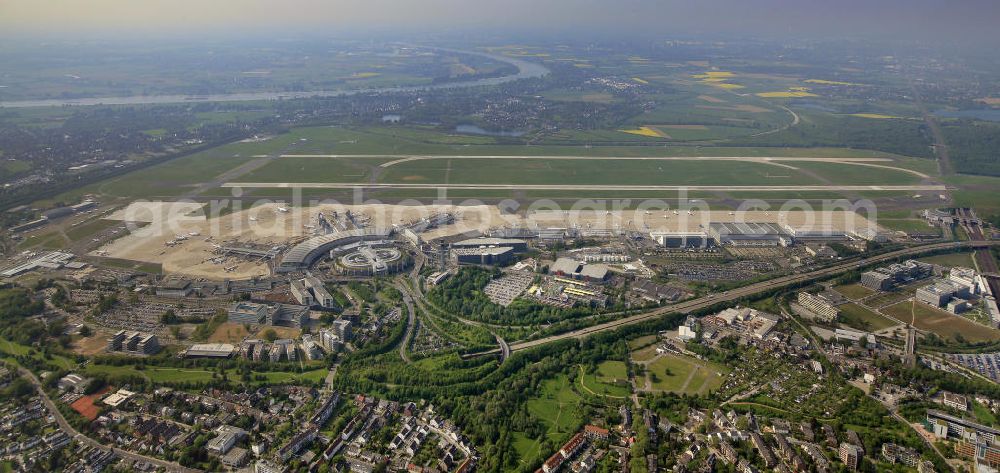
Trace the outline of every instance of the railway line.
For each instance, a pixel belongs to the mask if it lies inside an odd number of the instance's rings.
[[[813,271],[789,275],[735,289],[719,294],[715,294],[659,308],[652,311],[559,334],[533,340],[508,344],[510,353],[516,352],[567,339],[580,339],[593,334],[643,322],[671,313],[688,313],[707,308],[722,302],[731,302],[742,298],[785,287],[797,283],[826,278],[856,268],[875,263],[879,263],[902,257],[909,257],[940,250],[964,248],[984,248],[999,244],[1000,241],[967,241],[957,242],[937,243],[905,248],[856,261],[846,262]],[[501,349],[497,348],[477,355],[499,354]]]

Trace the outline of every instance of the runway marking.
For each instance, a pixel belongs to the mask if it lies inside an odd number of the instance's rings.
[[[732,191],[755,192],[796,191],[947,191],[947,186],[934,184],[920,185],[798,185],[776,186],[770,185],[748,186],[716,185],[567,185],[553,184],[549,185],[495,184],[394,183],[381,183],[377,184],[355,183],[289,182],[226,182],[220,187],[229,188],[268,188],[339,189],[441,189],[464,190],[581,190],[590,191],[594,190],[617,191]]]

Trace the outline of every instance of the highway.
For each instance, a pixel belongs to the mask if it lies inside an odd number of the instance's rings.
[[[938,243],[911,247],[871,257],[858,261],[846,262],[809,272],[789,275],[735,289],[719,294],[715,294],[659,308],[655,310],[584,328],[534,340],[514,343],[509,346],[511,353],[562,340],[583,338],[593,334],[651,320],[670,313],[688,313],[703,309],[722,302],[730,302],[797,283],[826,278],[861,266],[888,261],[896,258],[912,256],[938,250],[961,248],[978,248],[1000,244],[1000,241],[970,241]],[[481,354],[499,354],[499,348]]]
[[[407,312],[407,326],[404,338],[399,347],[399,356],[407,363],[413,363],[408,354],[408,348],[413,338],[416,324],[416,312],[411,297],[403,284],[400,283],[395,286],[401,293]]]

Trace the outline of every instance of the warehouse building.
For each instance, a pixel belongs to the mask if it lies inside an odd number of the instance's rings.
[[[787,246],[792,243],[792,239],[779,225],[772,223],[746,222],[711,222],[709,226],[708,236],[715,240],[719,245],[728,246]]]
[[[849,239],[847,232],[828,226],[815,226],[795,227],[787,224],[783,226],[785,233],[797,241],[845,241]]]
[[[190,296],[192,294],[193,290],[191,281],[183,278],[167,278],[158,285],[156,287],[156,295],[164,297],[176,297],[181,298]]]
[[[591,282],[604,282],[609,278],[610,274],[607,266],[602,264],[588,264],[580,262],[570,258],[558,258],[548,270],[551,275],[564,277]]]
[[[710,238],[705,232],[677,232],[655,231],[650,233],[650,238],[658,243],[658,244],[667,248],[695,248],[702,249],[707,248],[710,244]]]
[[[49,223],[49,219],[43,216],[41,218],[8,228],[11,233],[18,233],[28,231],[37,228],[39,228]]]
[[[212,344],[195,344],[183,352],[183,356],[186,358],[229,358],[235,350],[235,346],[227,343],[214,343]]]

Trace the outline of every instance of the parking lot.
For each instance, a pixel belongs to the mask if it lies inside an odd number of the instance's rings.
[[[995,381],[1000,381],[1000,353],[989,353],[985,354],[961,354],[947,355],[950,359],[962,365],[974,370],[987,377]]]
[[[484,288],[484,292],[489,298],[493,302],[502,306],[506,307],[516,298],[522,294],[531,284],[534,279],[534,275],[528,272],[512,271],[499,278],[492,281]]]

